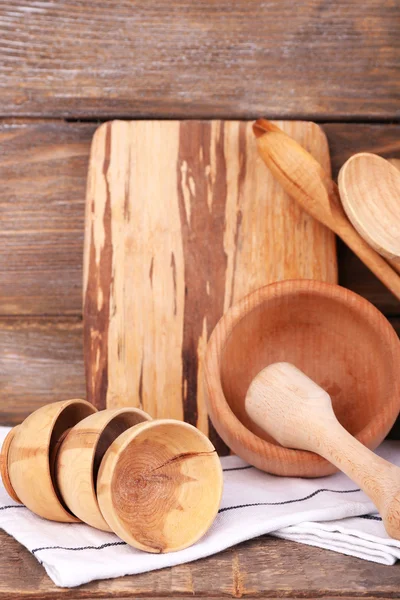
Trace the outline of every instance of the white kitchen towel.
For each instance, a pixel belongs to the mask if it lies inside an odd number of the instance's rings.
[[[113,534],[99,531],[83,524],[62,524],[44,520],[12,500],[0,485],[0,527],[22,544],[40,561],[55,584],[64,587],[74,587],[93,580],[110,578],[158,569],[192,561],[221,551],[240,542],[268,533],[280,537],[389,565],[394,564],[400,556],[400,543],[388,537],[373,505],[351,480],[341,473],[317,479],[282,478],[266,474],[248,465],[236,456],[222,458],[224,474],[224,492],[220,510],[214,523],[206,535],[195,545],[183,551],[167,554],[149,554],[130,547]],[[400,442],[386,441],[377,453],[400,466]],[[1,444],[9,428],[0,428]]]

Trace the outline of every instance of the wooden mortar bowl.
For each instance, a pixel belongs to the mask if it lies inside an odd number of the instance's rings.
[[[113,531],[127,543],[139,549],[155,553],[164,553],[183,549],[198,541],[211,525],[218,511],[222,493],[223,480],[220,460],[212,444],[206,436],[194,427],[184,422],[164,419],[142,423],[122,433],[113,443],[107,451],[100,466],[97,489],[99,505],[105,519]]]
[[[265,367],[274,362],[289,362],[299,368],[330,394],[335,414],[346,429],[366,446],[373,450],[382,441],[392,426],[398,414],[400,405],[400,342],[394,330],[382,314],[365,299],[339,286],[308,280],[293,280],[271,284],[256,291],[231,308],[220,320],[210,338],[206,354],[204,372],[208,409],[215,428],[224,441],[234,452],[254,466],[276,475],[314,477],[328,475],[336,470],[334,466],[314,453],[284,448],[252,422],[245,412],[244,400],[251,381]]]
[[[87,401],[78,399],[73,399],[49,404],[40,408],[27,417],[22,423],[10,431],[2,447],[2,478],[7,490],[14,499],[24,504],[33,512],[40,516],[54,521],[67,522],[75,522],[79,520],[66,509],[53,482],[52,464],[59,445],[66,431],[83,419],[96,411],[95,407]]]
[[[101,411],[90,415],[75,425],[67,434],[60,446],[56,460],[55,471],[57,486],[65,504],[71,512],[84,522],[92,526],[105,531],[111,531],[99,509],[96,492],[97,476],[101,461],[107,449],[119,435],[128,429],[142,422],[151,420],[151,416],[141,410],[134,408],[122,408]]]

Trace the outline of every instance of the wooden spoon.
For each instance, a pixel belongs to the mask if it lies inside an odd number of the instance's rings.
[[[260,154],[274,176],[281,184],[287,193],[299,202],[306,211],[333,231],[346,243],[397,298],[400,299],[400,278],[398,274],[360,235],[354,228],[346,216],[341,203],[338,187],[315,159],[299,144],[275,125],[264,119],[259,119],[253,126]]]
[[[333,411],[330,395],[301,371],[289,363],[273,363],[261,371],[252,382],[247,393],[245,404],[246,410],[251,419],[285,447],[310,451],[321,455],[345,473],[369,496],[380,512],[387,532],[393,538],[400,539],[400,468],[379,457],[348,433],[337,419]]]
[[[352,156],[341,168],[338,179],[340,195],[345,212],[358,233],[380,254],[390,261],[394,268],[400,269],[400,174],[399,170],[382,157],[369,153],[360,153]]]

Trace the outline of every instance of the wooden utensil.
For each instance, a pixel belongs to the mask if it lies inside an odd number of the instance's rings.
[[[291,195],[308,213],[335,232],[359,257],[393,294],[400,300],[400,276],[360,235],[349,221],[343,209],[337,186],[321,165],[298,143],[274,124],[264,119],[259,119],[254,125],[254,132],[257,138],[257,144],[260,154],[272,173],[281,184],[287,193]]]
[[[161,420],[141,423],[121,434],[108,449],[101,463],[97,488],[99,505],[105,519],[113,531],[130,545],[149,552],[162,553],[180,550],[194,544],[207,531],[217,514],[221,498],[223,481],[221,464],[214,447],[205,435],[189,424],[173,420]]]
[[[329,394],[292,364],[283,362],[269,365],[258,374],[252,382],[246,395],[245,404],[246,410],[251,419],[285,447],[293,448],[315,452],[325,458],[350,477],[370,498],[381,514],[387,533],[395,539],[400,539],[400,469],[372,452],[351,435],[338,421],[333,410]]]
[[[3,483],[13,499],[24,504],[32,511],[40,516],[51,520],[63,522],[77,522],[79,519],[67,510],[59,496],[52,477],[52,470],[51,466],[60,441],[67,430],[89,415],[96,412],[96,408],[86,400],[75,399],[53,403],[43,406],[30,415],[9,433],[2,447],[2,475]]]
[[[56,459],[55,471],[57,486],[63,500],[70,512],[84,522],[92,526],[105,531],[112,531],[103,517],[99,508],[96,494],[97,476],[101,461],[107,449],[121,433],[141,422],[151,420],[150,416],[143,411],[133,408],[123,408],[101,411],[90,415],[78,423],[68,431],[59,448]]]
[[[250,123],[234,121],[115,121],[101,125],[94,137],[91,152],[87,194],[84,275],[84,326],[87,397],[99,407],[137,406],[159,418],[172,417],[189,421],[208,433],[208,419],[201,385],[203,360],[208,336],[225,310],[249,292],[272,281],[290,278],[313,278],[333,282],[337,280],[335,243],[333,234],[302,211],[275,182],[257,153]],[[330,171],[328,148],[323,131],[313,123],[281,122],[280,126],[307,148],[326,171]]]
[[[341,200],[347,216],[357,231],[374,249],[391,262],[393,267],[400,271],[400,171],[388,161],[378,155],[367,153],[360,153],[351,157],[342,167],[339,173],[338,181]]]
[[[323,458],[309,452],[284,448],[248,417],[245,408],[245,399],[250,383],[261,370],[270,364],[285,361],[296,365],[331,395],[335,413],[342,425],[364,445],[373,449],[384,439],[399,413],[400,401],[400,342],[394,330],[382,314],[365,299],[341,287],[320,282],[296,280],[276,283],[257,290],[229,309],[219,322],[210,339],[206,354],[204,369],[208,406],[213,423],[219,434],[232,450],[248,462],[261,469],[279,475],[315,477],[331,474],[336,468]]]

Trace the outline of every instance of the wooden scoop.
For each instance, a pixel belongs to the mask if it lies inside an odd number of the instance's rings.
[[[369,153],[359,153],[351,157],[341,168],[338,181],[341,199],[347,215],[353,225],[358,232],[368,243],[372,247],[389,261],[395,269],[400,270],[400,212],[399,208],[400,188],[400,174],[399,170],[382,157]]]
[[[345,473],[369,496],[380,512],[387,532],[393,538],[400,539],[400,468],[379,457],[353,437],[338,421],[333,411],[330,395],[301,371],[289,363],[282,362],[272,364],[261,371],[252,382],[247,393],[245,404],[246,410],[251,419],[285,447],[310,451],[321,455]]]
[[[274,176],[281,184],[287,193],[295,199],[309,214],[335,232],[358,256],[394,295],[400,300],[400,278],[398,274],[360,235],[348,220],[341,203],[338,187],[315,159],[299,144],[275,125],[264,119],[259,119],[253,126],[260,154]]]

